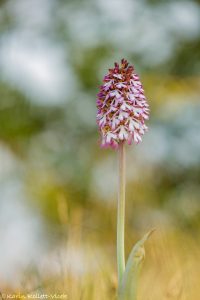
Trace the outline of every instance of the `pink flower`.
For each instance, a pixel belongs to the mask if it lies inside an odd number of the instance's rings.
[[[98,93],[97,104],[98,113],[97,114],[97,122],[101,136],[102,144],[101,142],[102,147],[118,148],[119,143],[126,143],[131,144],[133,140],[136,144],[142,141],[142,136],[148,129],[144,122],[149,118],[149,106],[145,97],[143,88],[138,75],[134,71],[134,67],[129,65],[129,63],[123,58],[120,65],[116,63],[113,69],[109,69],[109,73],[104,78],[104,83],[100,88],[100,92]]]

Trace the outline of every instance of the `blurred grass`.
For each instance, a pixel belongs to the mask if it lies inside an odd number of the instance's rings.
[[[193,300],[197,300],[199,296],[200,292],[199,280],[200,276],[200,267],[199,242],[193,240],[188,236],[179,232],[161,232],[157,232],[148,244],[146,248],[146,258],[140,279],[138,300],[161,300],[174,299],[184,300],[188,299]],[[100,259],[96,254],[95,269],[91,268],[91,265],[94,264],[94,258],[96,250],[94,245],[87,245],[82,241],[79,245],[82,250],[85,249],[85,258],[83,255],[84,263],[88,269],[78,276],[69,268],[62,273],[57,276],[50,276],[46,275],[45,278],[41,278],[36,274],[27,274],[20,291],[22,293],[31,293],[58,294],[66,293],[69,299],[78,300],[83,299],[85,300],[116,299],[117,277],[113,262],[113,255],[109,255],[108,248],[101,249],[104,253],[104,259]],[[60,265],[61,269],[65,268],[65,261],[60,260]],[[11,292],[8,288],[3,287],[4,291]],[[77,250],[77,243],[73,248]],[[13,294],[19,292],[12,290]],[[36,281],[36,285],[33,284]]]
[[[25,295],[30,294],[46,294],[50,295],[55,294],[67,294],[67,299],[80,300],[85,300],[116,299],[117,281],[116,265],[114,251],[115,253],[115,245],[114,241],[108,245],[104,244],[102,245],[100,237],[95,229],[85,229],[83,214],[82,210],[73,209],[73,217],[69,221],[65,199],[61,197],[58,202],[58,209],[61,229],[63,233],[62,243],[54,249],[53,253],[46,258],[50,271],[48,272],[46,268],[34,268],[26,271],[20,287],[16,290],[11,289],[7,286],[2,285],[0,290],[3,290],[4,294],[9,293],[15,294],[20,293]],[[166,228],[161,224],[157,224],[157,229],[146,244],[146,256],[139,283],[139,289],[138,300],[165,300],[169,299],[184,300],[197,300],[200,293],[199,277],[200,279],[200,241],[198,235],[192,235],[177,228]],[[140,233],[136,232],[132,243],[137,241],[141,237]],[[92,239],[93,234],[97,237]]]

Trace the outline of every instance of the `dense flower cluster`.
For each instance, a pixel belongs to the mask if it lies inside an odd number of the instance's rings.
[[[142,136],[147,129],[145,122],[149,117],[149,106],[144,95],[144,91],[138,75],[134,71],[134,67],[129,65],[129,64],[125,59],[121,59],[121,64],[115,63],[115,67],[113,69],[109,69],[109,73],[104,78],[104,83],[100,88],[100,92],[98,93],[97,104],[97,123],[99,127],[102,139],[102,147],[108,147],[117,148],[120,142],[125,142],[131,145],[132,141],[138,143],[142,141]]]

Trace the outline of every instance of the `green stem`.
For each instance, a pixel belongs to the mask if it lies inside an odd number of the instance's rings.
[[[125,207],[125,147],[123,142],[119,146],[119,172],[118,193],[118,201],[117,222],[117,255],[118,275],[118,285],[119,285],[122,279],[125,268],[125,258],[124,241],[124,237]]]

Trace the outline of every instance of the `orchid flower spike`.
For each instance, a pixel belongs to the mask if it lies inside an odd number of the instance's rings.
[[[130,146],[133,140],[137,144],[142,141],[142,136],[148,128],[145,124],[145,120],[149,119],[149,106],[145,97],[143,88],[138,75],[134,72],[134,67],[130,65],[125,59],[122,59],[120,66],[117,62],[112,70],[110,68],[108,74],[104,76],[103,85],[101,85],[97,100],[97,123],[101,136],[101,143],[102,147],[118,148],[119,144],[127,142]]]

